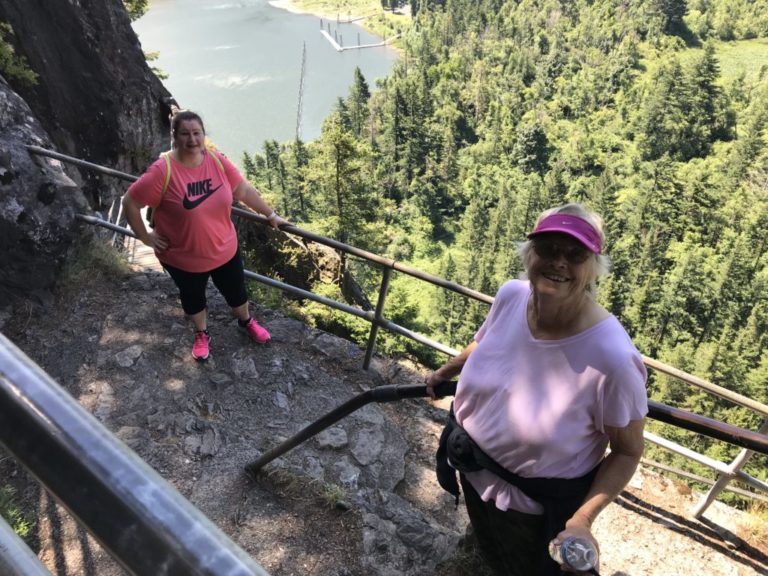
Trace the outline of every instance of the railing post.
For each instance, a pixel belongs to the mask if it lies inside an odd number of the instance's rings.
[[[382,315],[388,290],[391,274],[391,268],[383,267],[382,279],[377,304],[374,315],[374,319],[372,323],[367,346],[366,353],[363,364],[363,369],[368,370],[372,357],[375,346],[378,329],[382,319]]]
[[[718,478],[707,494],[703,496],[699,503],[692,511],[692,516],[697,519],[700,518],[708,507],[736,476],[738,471],[746,464],[754,453],[753,450],[743,449],[736,457],[728,467],[728,472],[724,474],[719,474]],[[758,433],[764,434],[768,433],[768,419],[765,419]]]

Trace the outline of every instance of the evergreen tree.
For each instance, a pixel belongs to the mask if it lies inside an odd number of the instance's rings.
[[[370,91],[367,83],[359,67],[356,67],[354,73],[354,79],[347,102],[352,132],[358,138],[362,136],[368,121],[368,102],[370,98]]]
[[[519,166],[526,172],[533,172],[543,177],[548,168],[550,149],[548,140],[545,130],[538,124],[533,124],[525,127],[518,131],[518,137],[513,152]]]
[[[254,160],[247,152],[243,152],[242,158],[242,162],[245,178],[249,180],[255,180],[257,177],[257,173],[256,164]]]
[[[368,153],[365,144],[357,142],[349,131],[339,110],[325,121],[317,152],[312,158],[308,167],[309,177],[313,184],[313,194],[318,197],[314,202],[318,215],[322,218],[322,232],[343,242],[369,249],[373,240],[370,236],[371,229],[377,218],[377,205],[368,185],[368,176],[364,171],[368,163]]]
[[[673,34],[679,34],[684,32],[685,27],[683,19],[687,11],[687,0],[652,0],[652,4],[661,15],[664,23],[663,28],[666,33]]]

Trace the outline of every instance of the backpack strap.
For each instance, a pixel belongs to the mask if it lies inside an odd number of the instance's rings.
[[[170,151],[166,151],[161,154],[161,157],[165,160],[166,168],[166,172],[160,199],[156,208],[154,209],[149,209],[148,219],[150,227],[154,228],[154,221],[155,211],[161,204],[170,182],[171,176],[171,166]]]
[[[220,171],[222,176],[226,179],[226,172],[224,168],[223,164],[220,158],[219,153],[215,147],[211,145],[206,145],[206,150],[212,157],[217,165],[217,166]]]
[[[166,166],[166,173],[160,200],[161,203],[170,183],[171,175],[171,164],[170,151],[166,151],[160,155],[164,158]]]

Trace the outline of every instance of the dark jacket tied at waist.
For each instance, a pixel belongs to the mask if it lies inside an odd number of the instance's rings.
[[[525,495],[541,504],[543,508],[544,527],[543,542],[547,543],[564,529],[566,521],[570,519],[583,502],[601,465],[599,464],[584,476],[572,479],[523,477],[506,469],[484,452],[461,426],[457,423],[451,406],[448,421],[441,435],[436,457],[436,470],[438,482],[442,488],[454,496],[457,506],[460,492],[456,471],[463,473],[488,470],[521,490]],[[547,574],[560,574],[559,567],[547,557]]]

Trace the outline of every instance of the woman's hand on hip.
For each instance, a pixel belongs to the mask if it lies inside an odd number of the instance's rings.
[[[164,251],[168,248],[169,244],[168,239],[154,231],[150,231],[147,235],[142,241],[143,243],[151,248],[153,248],[156,252],[160,253]]]

